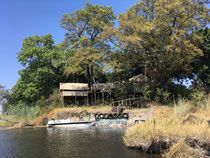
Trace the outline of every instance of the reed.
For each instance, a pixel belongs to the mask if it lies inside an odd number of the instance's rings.
[[[0,128],[4,128],[13,126],[14,124],[12,122],[6,121],[0,121]]]
[[[19,121],[26,121],[30,122],[31,121],[37,117],[39,116],[41,109],[41,108],[37,106],[33,107],[25,106],[13,106],[8,110],[8,114],[3,115],[3,117],[10,121],[18,122]]]

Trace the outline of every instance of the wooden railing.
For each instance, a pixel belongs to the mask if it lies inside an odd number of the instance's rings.
[[[136,98],[132,98],[121,100],[115,101],[111,103],[111,106],[116,106],[125,107],[129,109],[129,108],[136,107],[138,108],[142,103],[142,101],[140,97]]]

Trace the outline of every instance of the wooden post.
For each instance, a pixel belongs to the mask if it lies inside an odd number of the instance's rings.
[[[62,104],[61,106],[63,109],[64,105],[64,101],[63,90],[62,90],[60,91],[59,91],[61,99]]]
[[[102,96],[103,106],[105,104],[104,101],[104,92],[102,92]]]
[[[111,90],[110,93],[110,104],[112,102],[111,99]]]
[[[75,96],[75,105],[77,105],[76,100],[77,102],[76,94]]]

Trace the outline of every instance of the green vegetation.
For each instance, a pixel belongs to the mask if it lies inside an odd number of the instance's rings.
[[[110,27],[114,25],[115,16],[111,7],[102,6],[96,5],[95,6],[90,3],[86,3],[85,9],[81,9],[69,14],[64,14],[61,20],[61,27],[68,31],[68,33],[66,33],[65,40],[62,44],[63,47],[67,49],[73,49],[74,53],[67,61],[68,65],[65,69],[65,75],[78,74],[85,74],[88,81],[88,85],[90,89],[93,87],[93,83],[99,82],[103,82],[105,77],[104,78],[103,67],[106,59],[110,53],[110,45],[106,43],[106,39],[103,39],[102,35],[105,30],[104,29],[105,26],[110,26]]]
[[[11,106],[13,107],[9,107],[8,112],[9,110],[8,116],[6,116],[7,119],[11,121],[24,121],[29,122],[38,117],[41,111],[41,108],[37,106],[32,107],[28,106]]]
[[[8,94],[9,94],[9,90],[7,88],[6,90],[4,86],[0,84],[0,105],[4,103],[6,98],[7,98]]]
[[[210,76],[209,65],[210,61],[209,54],[209,29],[207,24],[209,20],[208,14],[209,10],[206,6],[207,2],[200,0],[140,0],[134,5],[127,9],[125,13],[119,14],[118,19],[118,26],[116,27],[116,17],[112,8],[107,6],[94,5],[87,2],[85,7],[69,14],[64,14],[61,20],[61,28],[65,29],[67,32],[62,43],[55,45],[52,35],[48,34],[41,36],[35,35],[24,39],[21,50],[18,53],[17,59],[25,69],[19,71],[20,78],[11,90],[10,94],[6,94],[0,93],[0,99],[4,100],[3,107],[4,112],[10,113],[10,107],[35,107],[44,108],[52,104],[57,107],[62,105],[59,94],[54,95],[58,88],[60,82],[77,82],[88,83],[90,91],[95,92],[93,83],[112,82],[116,84],[116,89],[112,92],[112,96],[115,100],[128,98],[135,88],[140,89],[143,101],[154,101],[166,104],[170,103],[175,99],[182,97],[199,101],[209,94]],[[179,83],[186,79],[192,79],[192,85],[189,89]],[[138,83],[128,80],[137,75],[141,75],[141,79]],[[1,87],[0,92],[4,92]]]
[[[96,97],[96,90],[93,85],[96,83],[110,82],[115,84],[116,88],[110,93],[111,99],[117,100],[126,99],[131,97],[135,97],[135,91],[139,89],[140,93],[136,96],[141,97],[142,101],[152,103],[160,103],[166,106],[155,106],[153,115],[148,121],[133,126],[126,131],[124,138],[124,142],[127,146],[138,147],[146,144],[146,147],[155,142],[165,141],[167,143],[173,141],[169,148],[163,152],[161,156],[170,158],[175,157],[204,157],[203,153],[198,150],[193,149],[186,140],[193,138],[200,140],[210,141],[210,129],[208,123],[210,111],[210,100],[209,96],[210,88],[210,31],[208,23],[209,21],[209,9],[205,6],[209,1],[199,0],[138,0],[136,4],[127,9],[125,13],[119,14],[117,28],[116,25],[116,17],[112,8],[107,6],[94,5],[87,2],[85,7],[69,14],[64,14],[61,20],[61,28],[65,29],[67,32],[62,43],[55,45],[52,35],[48,34],[39,36],[36,35],[28,37],[23,40],[22,47],[18,54],[17,59],[25,69],[19,71],[20,78],[10,91],[0,84],[0,105],[2,105],[3,113],[0,118],[4,118],[10,121],[4,121],[0,121],[0,127],[6,127],[15,125],[10,120],[16,122],[26,121],[38,125],[43,125],[46,120],[50,118],[63,119],[70,116],[70,111],[77,115],[92,113],[99,111],[110,111],[111,106],[103,107],[79,107],[63,108],[63,104],[58,89],[60,82],[75,82],[88,83],[88,88],[92,95],[89,103],[93,104],[93,97]],[[183,85],[185,80],[190,80],[191,86],[188,88]],[[141,78],[130,80],[135,76],[139,76]]]

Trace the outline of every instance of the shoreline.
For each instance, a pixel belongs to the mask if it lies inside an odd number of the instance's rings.
[[[153,116],[149,118],[146,122],[142,122],[131,127],[127,129],[125,134],[123,138],[124,140],[124,144],[129,148],[139,150],[146,153],[154,154],[158,154],[164,157],[170,158],[175,157],[183,157],[197,155],[197,157],[206,157],[210,156],[210,129],[209,118],[210,108],[199,109],[198,106],[196,110],[194,107],[190,108],[185,111],[183,111],[185,105],[182,102],[182,109],[179,109],[179,107],[156,106],[154,110]]]
[[[129,112],[131,116],[130,116],[126,127],[119,127],[121,128],[125,128],[125,133],[123,137],[124,143],[127,148],[138,150],[145,153],[161,155],[163,156],[168,154],[169,156],[175,154],[182,154],[187,152],[189,154],[196,154],[200,157],[204,156],[210,156],[210,127],[206,121],[209,117],[210,109],[197,109],[191,108],[186,111],[177,111],[181,109],[173,107],[164,106],[156,105],[152,105],[151,107],[145,110],[139,109],[133,109],[125,111]],[[83,107],[61,108],[53,108],[46,110],[43,114],[28,122],[29,124],[33,124],[35,126],[24,126],[24,122],[20,122],[15,126],[11,127],[0,127],[0,130],[6,130],[18,128],[46,128],[46,124],[48,120],[53,118],[58,119],[64,119],[68,117],[71,117],[76,120],[80,117],[84,120],[88,120],[87,114],[90,114],[90,119],[93,119],[95,113],[99,112],[102,113],[106,113],[111,111],[111,107]],[[144,120],[143,122],[141,121],[136,123],[135,120]],[[109,128],[116,128],[116,126],[112,127],[106,126]],[[182,149],[186,151],[178,151]]]

